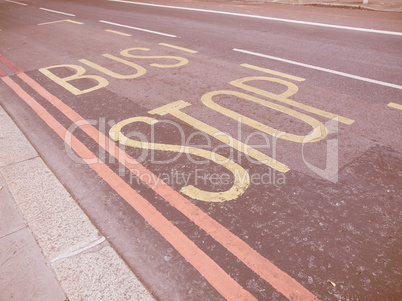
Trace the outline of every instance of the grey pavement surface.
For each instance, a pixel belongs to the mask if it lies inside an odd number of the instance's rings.
[[[46,301],[69,300],[154,300],[151,295],[91,222],[75,201],[48,168],[28,141],[5,111],[0,106],[0,274],[0,300],[16,300],[21,301],[42,300]]]
[[[292,4],[313,5],[319,5],[342,6],[353,8],[386,11],[398,11],[402,12],[402,0],[369,0],[365,1],[335,0],[279,0],[277,1],[273,0],[269,2],[288,3]]]
[[[324,6],[341,7],[357,9],[375,10],[380,11],[385,11],[402,12],[402,0],[369,0],[365,1],[363,0],[358,1],[348,0],[207,0],[205,1],[218,2],[230,2],[240,4],[252,4],[256,5],[264,3],[278,3],[294,5],[313,5]]]

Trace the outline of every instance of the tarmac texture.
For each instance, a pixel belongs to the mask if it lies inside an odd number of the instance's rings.
[[[0,300],[145,300],[155,300],[151,294],[108,242],[108,238],[102,235],[66,189],[48,167],[5,110],[0,107],[0,286]],[[240,0],[236,1],[220,0],[204,0],[210,2],[230,2],[234,4],[255,5],[266,2],[271,2],[295,5],[314,5],[343,7],[359,9],[402,12],[402,0],[368,0],[368,4],[361,1],[333,0],[320,1],[306,0]],[[388,150],[378,149],[372,153],[388,154]],[[347,173],[343,180],[347,183]]]

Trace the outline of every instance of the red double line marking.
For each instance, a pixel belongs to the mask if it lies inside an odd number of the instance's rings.
[[[257,300],[233,279],[213,260],[200,249],[196,245],[144,198],[140,195],[106,165],[100,161],[93,163],[83,158],[95,158],[94,154],[80,141],[75,136],[71,135],[70,147],[95,171],[128,203],[172,245],[188,262],[194,266],[215,289],[227,300]],[[149,181],[148,185],[174,207],[197,225],[238,258],[252,270],[290,300],[319,300],[315,296],[294,279],[274,265],[267,259],[257,252],[246,243],[200,209],[179,193],[162,181],[153,182]],[[154,174],[132,158],[130,158],[131,164],[116,154],[121,151],[114,142],[100,132],[77,113],[27,75],[20,69],[0,55],[1,61],[13,71],[18,69],[17,76],[53,105],[107,151],[129,169],[135,166],[140,173],[135,175],[139,177],[143,174],[151,175],[151,179],[157,179]],[[47,124],[51,128],[64,140],[68,133],[66,128],[62,125],[35,100],[24,91],[20,86],[7,76],[2,78],[5,83],[17,93]]]
[[[9,75],[8,74],[5,70],[0,67],[0,77],[4,77]]]
[[[23,70],[18,67],[6,58],[0,54],[0,62],[1,62],[6,66],[12,71],[17,74],[19,73],[23,73]],[[8,74],[6,70],[3,70],[0,66],[0,77],[4,77],[9,75]]]

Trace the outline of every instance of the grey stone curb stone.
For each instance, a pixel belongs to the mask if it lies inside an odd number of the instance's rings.
[[[402,0],[369,0],[366,5],[362,0],[324,0],[262,0],[216,0],[219,2],[231,2],[235,4],[245,4],[256,5],[266,3],[277,3],[294,5],[311,6],[321,6],[339,8],[345,8],[358,9],[379,11],[394,12],[402,12]],[[205,0],[210,1],[212,0]]]
[[[0,106],[0,261],[0,300],[39,300],[43,301],[86,300],[142,300],[146,301],[154,299],[121,258],[91,222],[79,206],[49,169],[25,137],[4,110]]]

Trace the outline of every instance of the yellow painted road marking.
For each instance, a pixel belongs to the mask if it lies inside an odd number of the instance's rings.
[[[179,119],[193,127],[208,134],[233,148],[261,162],[280,172],[285,173],[290,170],[286,165],[272,158],[242,142],[229,136],[221,131],[181,111],[180,110],[186,107],[191,105],[191,104],[182,100],[181,100],[168,104],[148,112],[150,114],[157,114],[163,116],[169,114]]]
[[[243,300],[258,301],[252,295],[239,284],[210,257],[205,253],[188,237],[149,202],[114,172],[103,162],[92,163],[90,158],[96,157],[82,142],[73,135],[71,141],[65,141],[71,148],[79,156],[135,210],[165,239],[222,295],[225,300]],[[307,298],[312,294],[303,287],[292,278],[268,261],[243,241],[214,220],[212,218],[168,186],[165,184],[153,189],[168,202],[180,210],[177,205],[192,207],[185,215],[191,214],[198,219],[195,223],[199,222],[214,228],[205,231],[220,243],[219,238],[223,236],[227,243],[222,244],[236,256],[247,263],[243,258],[230,249],[237,248],[251,256],[251,261],[258,260],[258,262],[248,265],[254,271],[260,266],[272,278],[276,278],[273,287],[286,296],[295,296],[301,300],[316,300],[316,298]],[[8,76],[1,79],[18,94],[58,136],[64,141],[68,130],[62,125],[34,99],[30,96]],[[19,74],[20,78],[27,83],[74,122],[86,120],[30,78],[24,74]],[[109,140],[88,123],[81,128],[98,143],[101,138]],[[202,224],[200,229],[205,229]],[[268,263],[268,268],[263,263]],[[291,288],[287,290],[283,286]],[[163,195],[162,191],[168,192]],[[119,158],[115,157],[121,162]]]
[[[331,119],[338,118],[339,122],[349,125],[355,122],[354,120],[338,115],[295,101],[287,98],[297,93],[299,87],[293,83],[281,79],[270,77],[259,77],[255,76],[253,77],[247,77],[235,80],[229,83],[234,86],[266,97],[272,99],[279,101],[298,108],[311,113]],[[250,81],[267,81],[274,82],[285,85],[288,89],[284,93],[280,94],[275,94],[246,84],[244,83]],[[292,75],[282,74],[288,78]]]
[[[57,23],[64,22],[68,22],[81,25],[84,24],[84,23],[76,21],[71,20],[69,19],[65,19],[67,20],[62,20],[50,22],[43,23],[37,24],[40,25],[45,25]]]
[[[244,63],[245,64],[241,64],[242,67],[244,67],[260,71],[270,74],[276,75],[282,77],[293,80],[298,81],[303,81],[306,79],[299,77],[295,76],[277,71],[272,70],[267,68],[259,67],[257,66]]]
[[[84,75],[86,71],[82,66],[70,64],[63,65],[57,65],[39,69],[39,71],[75,95],[79,95],[93,91],[107,86],[110,83],[106,79],[100,76],[94,75]],[[96,86],[84,90],[80,90],[68,82],[79,79],[83,79],[83,78],[87,79],[91,79],[98,83]],[[76,70],[75,74],[62,78],[59,77],[49,71],[49,69],[58,68],[63,68],[62,67]]]
[[[235,91],[227,90],[219,90],[206,93],[202,96],[201,100],[203,104],[215,111],[235,120],[241,120],[241,122],[250,126],[258,130],[273,136],[273,137],[295,142],[303,143],[307,141],[312,142],[320,141],[326,137],[328,131],[323,123],[312,117],[286,107],[250,95]],[[312,130],[308,135],[298,135],[285,132],[276,129],[259,122],[251,118],[245,116],[230,109],[224,107],[214,102],[213,97],[219,95],[228,95],[248,100],[266,107],[283,113],[305,122],[306,123],[311,126]]]
[[[386,106],[397,109],[402,110],[402,105],[395,103],[391,102]]]
[[[164,43],[159,43],[159,45],[168,47],[172,48],[186,52],[193,53],[198,53],[198,51],[193,50],[186,48],[180,47],[175,45]]]
[[[72,134],[73,141],[69,144],[71,148],[79,143],[78,147],[73,149],[92,168],[118,193],[191,264],[195,267],[212,286],[227,300],[253,300],[253,296],[243,289],[230,277],[209,257],[190,240],[158,211],[147,201],[100,161],[93,164],[83,158],[92,158],[96,156]],[[316,297],[290,276],[280,269],[238,237],[168,185],[164,184],[152,187],[154,183],[148,185],[165,200],[213,238],[280,293],[290,300],[312,300],[319,301]],[[22,70],[0,55],[4,64],[12,70],[17,70],[18,76],[20,78],[74,123],[85,120],[85,119],[26,75]],[[60,125],[49,113],[22,89],[16,90],[19,86],[7,77],[2,80],[8,84],[64,141],[67,130]],[[131,168],[130,164],[118,158],[113,150],[117,147],[106,137],[89,123],[78,125],[83,131],[127,168]],[[142,174],[154,174],[133,159],[136,166]],[[102,172],[99,164],[105,166],[106,173]],[[20,92],[25,92],[22,96]]]
[[[349,125],[355,122],[354,120],[341,116],[307,105],[292,100],[287,98],[297,93],[298,89],[297,85],[280,79],[269,77],[245,77],[247,78],[238,79],[229,83],[232,85],[246,90],[287,104],[301,109],[308,112],[331,119],[337,118],[339,122]],[[245,82],[250,81],[257,81],[255,80],[269,81],[276,82],[284,85],[288,87],[288,90],[284,93],[277,95],[261,89],[245,84]],[[296,81],[303,81],[306,79],[303,78],[280,72],[269,69],[256,66],[248,64],[241,64],[241,66],[285,78]]]
[[[230,189],[220,192],[214,192],[202,190],[192,185],[184,186],[180,191],[184,194],[194,199],[209,202],[222,202],[236,199],[246,191],[250,183],[250,178],[248,173],[242,166],[223,156],[204,149],[189,146],[168,144],[143,142],[134,140],[127,137],[122,133],[122,128],[130,123],[141,122],[153,125],[159,122],[157,119],[146,117],[134,117],[121,121],[112,127],[109,132],[110,136],[113,140],[117,141],[126,146],[137,148],[183,153],[194,155],[204,158],[220,165],[230,171],[234,176],[234,184]]]
[[[114,56],[109,54],[102,54],[102,56],[103,56],[121,63],[131,67],[136,70],[135,74],[126,75],[122,75],[112,71],[88,60],[84,59],[79,60],[79,62],[83,63],[110,76],[119,79],[132,79],[137,78],[145,74],[146,73],[146,69],[141,66],[130,61],[125,60],[119,57]]]
[[[91,92],[98,89],[105,87],[109,84],[108,80],[96,75],[84,75],[86,71],[82,66],[70,64],[63,65],[57,65],[39,69],[39,71],[75,95],[78,95]],[[108,54],[102,54],[102,56],[113,60],[134,68],[138,73],[127,75],[119,74],[86,59],[80,59],[79,62],[85,64],[90,67],[100,71],[112,77],[120,79],[131,79],[139,77],[146,73],[146,69],[130,61]],[[149,66],[160,68],[170,68],[179,67],[185,65],[189,62],[186,58],[177,56],[153,56],[135,55],[129,52],[134,50],[147,51],[151,49],[145,48],[131,48],[122,51],[119,53],[123,56],[131,58],[146,59],[166,59],[179,61],[175,64],[166,64],[150,63]],[[71,81],[77,80],[78,79],[91,79],[98,83],[97,85],[89,89],[81,90],[69,83]],[[76,70],[76,74],[63,78],[61,78],[52,73],[49,69],[58,68],[64,68],[62,67]],[[53,23],[66,21],[76,23],[76,22],[69,20],[62,20],[60,21],[50,22]],[[42,23],[46,25],[51,23]]]
[[[150,66],[160,68],[170,68],[179,67],[185,65],[189,62],[186,58],[175,56],[150,56],[136,55],[129,53],[135,50],[146,51],[150,51],[150,49],[149,48],[145,48],[135,47],[137,48],[132,48],[121,51],[120,54],[126,57],[132,58],[145,59],[173,59],[178,61],[178,63],[170,65],[161,64],[155,63],[150,64]]]
[[[105,29],[105,31],[121,35],[126,36],[133,36],[130,34],[124,33],[117,31],[107,29],[106,31]]]

